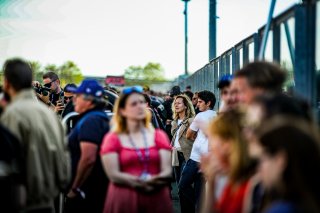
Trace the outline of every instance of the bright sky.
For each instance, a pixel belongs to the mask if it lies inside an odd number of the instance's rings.
[[[84,75],[102,76],[123,74],[124,70],[131,65],[144,65],[150,62],[157,62],[164,66],[166,77],[173,78],[184,73],[184,3],[180,0],[88,0],[0,0],[0,64],[9,57],[18,56],[31,60],[35,60],[45,65],[51,63],[59,65],[68,60],[74,61],[80,68]],[[220,54],[254,32],[266,22],[271,0],[217,0],[218,29],[217,34],[217,53]],[[205,65],[208,61],[208,22],[209,0],[190,0],[189,5],[189,69],[191,73]],[[278,14],[298,1],[296,0],[279,0],[276,5],[275,13]]]

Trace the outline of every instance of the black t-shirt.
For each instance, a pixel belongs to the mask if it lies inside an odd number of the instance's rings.
[[[172,108],[173,98],[171,98],[167,100],[163,103],[163,105],[166,111],[166,116],[167,114],[166,119],[169,120],[173,120],[172,116],[173,116]]]
[[[92,192],[99,189],[104,188],[103,190],[106,190],[107,183],[108,181],[106,175],[103,170],[102,165],[99,154],[102,141],[104,136],[109,130],[109,118],[93,114],[87,117],[86,114],[92,111],[99,111],[104,113],[104,111],[95,109],[84,113],[80,116],[79,121],[75,127],[71,132],[68,137],[68,144],[70,151],[71,155],[72,171],[72,181],[75,177],[77,168],[79,160],[81,155],[80,142],[83,141],[94,144],[98,146],[96,162],[91,173],[87,179],[81,187],[82,190],[86,192],[90,191]],[[86,117],[83,123],[81,120],[85,115]]]
[[[56,93],[50,93],[49,96],[50,96],[49,99],[52,104],[56,106],[57,102],[64,94],[63,90],[61,90],[60,93],[54,94]]]

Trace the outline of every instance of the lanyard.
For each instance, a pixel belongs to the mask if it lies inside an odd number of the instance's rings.
[[[145,149],[145,157],[143,157],[141,150],[137,148],[130,134],[128,135],[130,144],[134,147],[135,150],[137,155],[138,155],[139,161],[143,164],[144,168],[144,172],[147,172],[148,168],[148,164],[150,157],[150,151],[147,142],[145,130],[143,130],[145,129],[141,130],[142,134],[143,134],[144,144],[146,148]]]

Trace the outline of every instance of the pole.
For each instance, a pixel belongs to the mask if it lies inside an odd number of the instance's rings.
[[[184,7],[184,12],[185,22],[184,20],[185,28],[185,75],[188,75],[188,2],[191,0],[181,0],[184,1],[185,5],[184,4],[185,9]]]
[[[276,0],[271,0],[271,2],[268,18],[266,26],[264,30],[264,33],[262,42],[259,54],[259,60],[263,60],[264,59],[264,55],[266,47],[268,36],[270,28],[273,15],[276,2]]]
[[[216,20],[217,19],[216,12],[216,0],[209,0],[209,61],[210,61],[216,57]]]

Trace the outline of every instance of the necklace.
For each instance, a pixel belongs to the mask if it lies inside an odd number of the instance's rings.
[[[145,156],[143,157],[141,149],[138,148],[135,144],[130,134],[128,134],[129,140],[130,143],[132,147],[134,147],[135,150],[139,160],[143,165],[143,171],[141,175],[140,174],[140,179],[144,181],[150,178],[151,176],[148,172],[148,165],[150,158],[150,151],[147,142],[146,133],[144,129],[142,129],[141,132],[142,133],[145,147]]]

